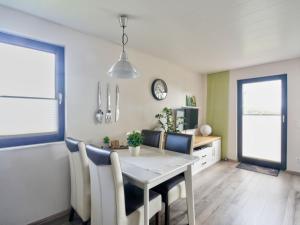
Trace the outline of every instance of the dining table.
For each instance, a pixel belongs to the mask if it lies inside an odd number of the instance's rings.
[[[130,182],[144,190],[144,225],[149,225],[149,190],[154,187],[164,182],[177,175],[184,173],[186,187],[187,201],[188,221],[189,225],[195,225],[195,219],[194,198],[193,189],[192,166],[199,158],[195,156],[162,149],[145,146],[141,146],[139,154],[137,156],[133,156],[128,149],[117,150],[119,157],[122,172],[128,180]]]

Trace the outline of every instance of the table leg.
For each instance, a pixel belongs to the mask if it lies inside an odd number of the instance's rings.
[[[194,200],[193,188],[192,179],[192,166],[190,165],[184,173],[186,186],[187,201],[188,215],[188,219],[189,225],[195,225],[195,217]]]
[[[149,218],[150,220],[149,215],[149,189],[147,183],[144,187],[144,225],[149,225]]]

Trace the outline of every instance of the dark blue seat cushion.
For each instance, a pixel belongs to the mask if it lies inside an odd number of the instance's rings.
[[[181,182],[185,180],[183,172],[182,174],[176,176],[168,180],[153,188],[151,189],[160,194],[161,194],[163,202],[166,202],[168,193],[170,189],[171,189]]]
[[[140,207],[144,205],[144,191],[138,187],[129,183],[125,183],[127,184],[124,184],[125,200],[126,211],[126,215],[128,215],[132,213]],[[158,196],[159,196],[159,194],[151,190],[149,192],[149,199],[151,200]]]

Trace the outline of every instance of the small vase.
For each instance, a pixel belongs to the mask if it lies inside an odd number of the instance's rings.
[[[140,146],[136,146],[136,147],[129,146],[129,150],[132,156],[138,156],[140,152]]]

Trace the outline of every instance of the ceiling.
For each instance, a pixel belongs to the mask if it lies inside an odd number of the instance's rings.
[[[212,72],[243,67],[286,59],[300,56],[300,0],[294,0],[88,0],[4,0],[0,0],[0,4],[26,12],[102,38],[116,43],[120,42],[121,31],[117,19],[119,14],[130,14],[127,31],[129,38],[128,46],[133,48],[178,64],[199,73]]]

